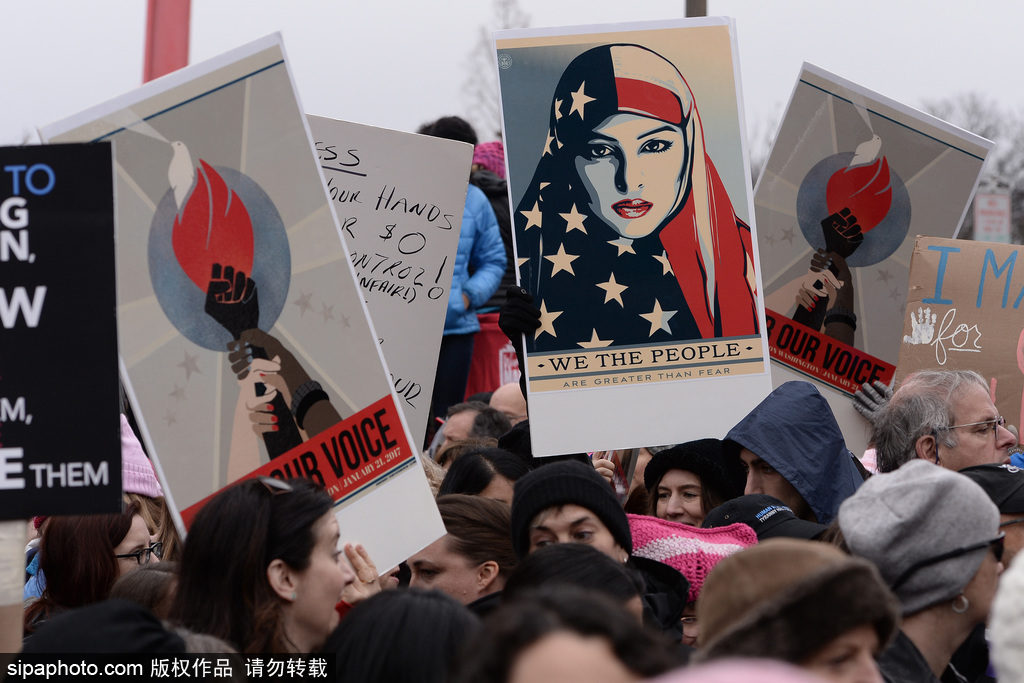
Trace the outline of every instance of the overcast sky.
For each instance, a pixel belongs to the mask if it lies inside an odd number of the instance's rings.
[[[1021,108],[1024,98],[1017,45],[1024,20],[1024,3],[1002,0],[974,4],[947,0],[865,0],[837,3],[814,0],[708,0],[708,13],[736,18],[747,122],[753,137],[777,120],[788,99],[801,63],[808,61],[913,107],[926,99],[976,91],[1005,107]],[[422,121],[463,110],[462,90],[473,46],[482,26],[493,28],[491,3],[486,0],[448,0],[444,2],[323,0],[192,0],[191,62],[198,62],[276,30],[281,32],[304,107],[310,113],[403,130],[414,130]],[[137,87],[141,83],[146,3],[141,0],[0,0],[0,24],[5,27],[0,53],[3,66],[0,144],[15,144],[42,126]],[[677,18],[684,14],[684,0],[519,0],[532,27],[606,23]]]

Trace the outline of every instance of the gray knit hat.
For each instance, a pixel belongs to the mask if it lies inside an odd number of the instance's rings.
[[[965,476],[916,458],[893,472],[873,476],[840,506],[838,520],[845,541],[852,553],[870,560],[878,567],[883,578],[901,600],[903,616],[916,613],[931,606],[956,597],[976,574],[988,550],[984,547],[924,566],[905,577],[906,571],[921,562],[998,537],[999,511],[982,488]]]

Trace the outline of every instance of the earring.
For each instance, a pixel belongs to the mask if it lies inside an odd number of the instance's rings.
[[[951,607],[952,611],[958,614],[964,614],[970,607],[969,601],[963,593],[962,593],[955,598]],[[958,606],[958,601],[962,600],[962,606]]]
[[[291,594],[290,599],[293,601],[295,601],[297,597],[297,594],[294,590]]]

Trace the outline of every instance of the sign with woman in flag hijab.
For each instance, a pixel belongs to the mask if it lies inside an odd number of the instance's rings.
[[[497,33],[496,38],[520,284],[531,292],[540,310],[540,327],[525,339],[531,428],[535,453],[549,454],[677,442],[726,431],[740,414],[753,407],[769,390],[755,235],[732,26],[726,19],[703,19],[694,21]],[[666,405],[686,419],[663,419]]]

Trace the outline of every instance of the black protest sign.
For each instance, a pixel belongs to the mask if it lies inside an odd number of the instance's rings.
[[[121,477],[115,277],[112,148],[109,143],[0,148],[0,519],[26,518],[33,515],[116,512],[121,510]]]

